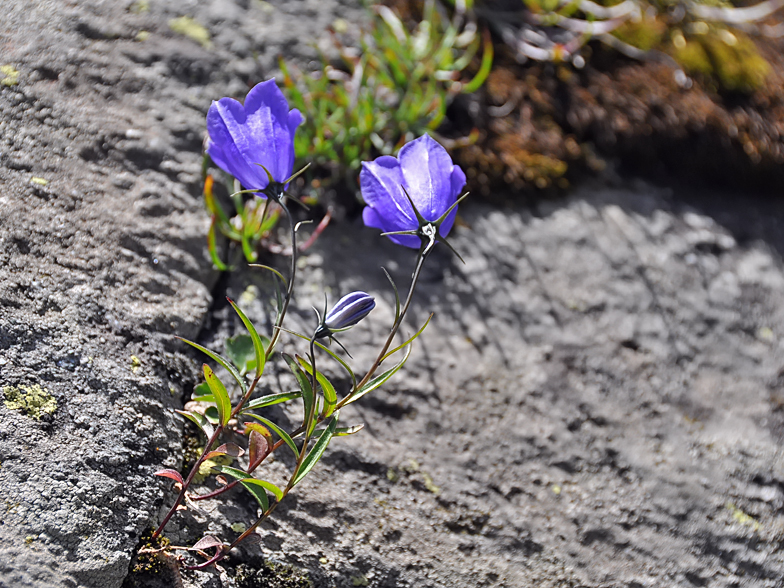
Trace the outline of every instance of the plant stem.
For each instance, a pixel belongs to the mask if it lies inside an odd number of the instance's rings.
[[[281,327],[292,297],[296,270],[297,253],[296,234],[292,216],[287,207],[281,202],[281,206],[285,212],[289,222],[292,244],[292,254],[290,274],[287,290],[282,306],[279,310],[270,343],[265,353],[265,360],[268,360],[280,335]],[[213,444],[217,441],[224,429],[223,425],[218,425],[201,455],[185,480],[174,504],[168,512],[161,523],[152,536],[153,541],[161,534],[168,522],[183,500],[186,492]],[[254,392],[262,374],[257,371],[255,378],[243,397],[231,413],[231,418],[235,418],[245,404]],[[229,490],[228,486],[222,490]]]
[[[432,248],[423,246],[419,252],[416,265],[412,277],[412,281],[404,304],[401,310],[400,315],[391,330],[386,342],[374,363],[363,378],[345,398],[337,405],[336,409],[341,408],[345,403],[349,401],[354,393],[363,387],[372,377],[380,365],[384,357],[399,329],[410,306],[417,283],[420,276],[423,265]]]

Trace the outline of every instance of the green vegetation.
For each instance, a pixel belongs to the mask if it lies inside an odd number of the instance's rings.
[[[457,12],[451,20],[438,10],[435,2],[425,2],[423,20],[410,32],[402,20],[388,7],[380,6],[375,9],[369,28],[361,34],[358,48],[343,45],[337,32],[332,33],[341,61],[336,67],[323,55],[320,70],[306,75],[281,59],[280,65],[285,77],[284,90],[291,105],[299,109],[307,119],[294,140],[297,159],[312,161],[322,169],[328,170],[329,180],[343,180],[354,186],[361,162],[380,154],[392,154],[404,143],[427,132],[434,132],[445,118],[447,107],[457,93],[476,91],[489,74],[493,53],[489,34],[482,40],[475,26],[461,26],[465,19]],[[477,74],[465,84],[461,80],[461,73],[467,69],[483,47],[482,63]],[[323,182],[319,181],[312,187],[316,188]]]

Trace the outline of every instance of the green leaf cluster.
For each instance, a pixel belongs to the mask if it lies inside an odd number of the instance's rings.
[[[332,176],[353,183],[363,160],[369,160],[379,154],[391,154],[405,142],[439,127],[445,116],[447,107],[457,93],[477,90],[489,73],[492,60],[492,44],[486,38],[482,68],[467,85],[460,82],[461,74],[469,65],[484,43],[475,26],[462,27],[457,16],[452,20],[438,10],[435,2],[426,2],[423,20],[411,32],[389,7],[380,6],[375,9],[368,29],[362,32],[358,48],[343,46],[336,33],[333,37],[342,61],[336,67],[323,55],[320,69],[312,74],[304,74],[281,59],[280,67],[284,74],[284,90],[291,106],[300,109],[307,121],[295,136],[295,151],[297,159],[311,161],[331,172]]]

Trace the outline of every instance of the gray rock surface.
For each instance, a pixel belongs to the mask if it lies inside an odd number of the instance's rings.
[[[196,338],[211,303],[210,289],[216,278],[205,251],[206,218],[201,201],[200,172],[204,117],[211,101],[227,94],[243,94],[270,71],[278,53],[312,56],[311,42],[342,10],[339,2],[240,2],[3,0],[0,10],[0,64],[18,72],[18,84],[0,86],[0,388],[41,386],[57,399],[57,411],[40,422],[0,405],[0,586],[118,586],[126,574],[133,548],[161,505],[163,484],[150,475],[163,464],[176,465],[181,459],[181,424],[172,412],[194,379],[194,363],[183,356],[172,335]],[[212,33],[209,48],[169,29],[170,18],[192,16]]]
[[[779,586],[784,573],[780,543],[784,527],[784,469],[781,383],[783,310],[779,294],[784,284],[781,260],[781,204],[748,198],[676,194],[639,183],[625,188],[583,188],[564,201],[542,204],[534,210],[468,207],[452,241],[467,261],[465,266],[441,250],[428,266],[409,321],[411,333],[433,311],[436,315],[404,370],[389,385],[342,412],[343,423],[366,422],[367,428],[356,436],[333,441],[321,467],[299,489],[293,503],[280,509],[261,535],[264,556],[312,569],[317,586],[349,586],[365,577],[371,586]],[[313,330],[311,304],[318,306],[324,289],[333,298],[357,288],[378,294],[378,310],[342,339],[362,367],[373,360],[369,341],[379,341],[391,319],[394,301],[378,266],[387,266],[402,288],[413,265],[413,252],[390,244],[370,230],[342,228],[323,235],[306,257],[297,307],[301,332]],[[228,292],[239,300],[250,284],[264,293],[265,279],[236,273]],[[261,299],[245,307],[262,325],[266,319]],[[282,350],[303,353],[294,338]]]
[[[779,586],[784,575],[784,453],[784,401],[781,204],[749,196],[676,193],[635,183],[619,187],[587,187],[533,208],[465,207],[452,241],[465,257],[466,266],[439,250],[428,263],[407,330],[437,313],[405,369],[383,389],[342,412],[343,423],[367,423],[360,435],[333,441],[322,463],[262,528],[261,543],[242,548],[221,573],[182,573],[187,586],[240,585],[230,577],[238,560],[258,567],[263,557],[305,568],[316,586],[439,587],[510,586]],[[220,300],[227,292],[262,326],[269,323],[269,278],[261,272],[240,271],[218,284],[203,246],[207,222],[200,199],[200,153],[206,109],[213,98],[239,94],[271,72],[279,50],[306,59],[313,54],[308,45],[337,15],[356,21],[360,12],[337,1],[277,2],[141,2],[6,0],[2,3],[1,63],[20,71],[18,85],[0,87],[0,388],[42,387],[57,400],[56,412],[39,420],[0,404],[0,587],[120,586],[140,535],[172,500],[169,483],[150,476],[162,466],[176,467],[182,459],[182,422],[172,413],[190,393],[201,358],[181,348],[172,335],[196,338],[219,349],[225,336],[239,331],[238,321]],[[289,326],[311,331],[312,305],[361,287],[377,296],[378,310],[343,339],[360,367],[369,363],[392,315],[392,298],[381,265],[404,287],[413,263],[412,253],[349,221],[332,225],[301,260],[300,283]],[[251,498],[236,490],[226,502],[208,501],[175,518],[167,533],[183,544],[209,532],[232,538],[231,526],[253,520]],[[207,48],[169,30],[170,18],[192,15],[212,34]],[[284,451],[269,465],[268,476],[283,476],[292,464]],[[262,387],[286,385],[284,366],[275,363]],[[297,415],[278,408],[269,413],[283,423]],[[295,339],[285,338],[283,351],[301,351]],[[155,586],[176,585],[164,573]]]

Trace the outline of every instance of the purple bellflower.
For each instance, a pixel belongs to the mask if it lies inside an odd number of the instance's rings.
[[[297,128],[304,120],[298,109],[289,110],[288,103],[272,78],[253,87],[246,97],[244,106],[234,99],[225,97],[211,104],[207,116],[207,128],[209,136],[206,151],[216,165],[239,180],[245,189],[266,191],[266,195],[278,199],[285,186],[291,179],[294,157],[294,135]]]
[[[412,248],[421,248],[426,254],[438,240],[449,245],[444,239],[452,228],[457,212],[458,196],[466,183],[466,176],[460,167],[454,164],[445,149],[426,134],[402,147],[397,158],[390,156],[382,156],[371,162],[363,162],[360,177],[361,193],[367,205],[363,212],[363,219],[366,226],[380,229],[395,243]]]
[[[348,329],[356,324],[368,315],[375,307],[375,302],[373,297],[366,293],[361,291],[356,291],[342,297],[334,307],[328,312],[326,312],[315,333],[314,338],[319,339]]]

